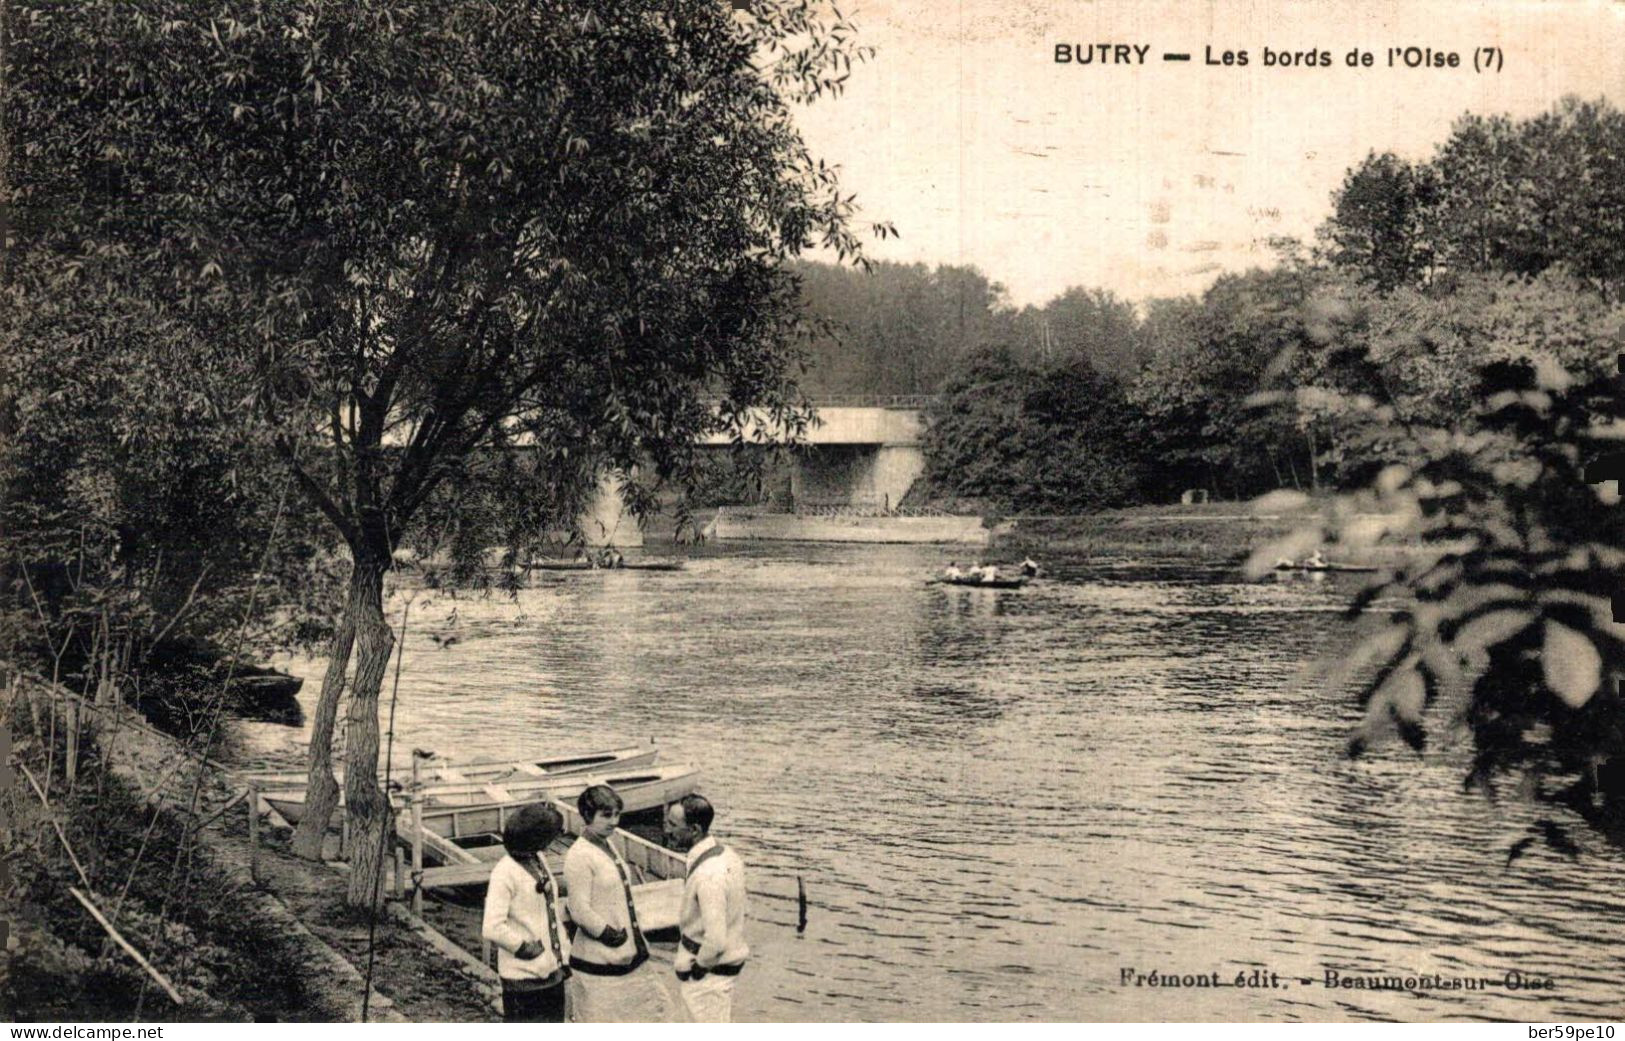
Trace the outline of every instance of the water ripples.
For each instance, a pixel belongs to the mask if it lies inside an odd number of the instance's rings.
[[[1054,576],[1016,593],[924,585],[942,552],[914,547],[760,547],[699,557],[682,573],[588,573],[552,578],[516,598],[418,598],[406,641],[396,744],[497,756],[536,748],[658,740],[665,759],[703,766],[722,832],[744,852],[752,874],[755,962],[740,981],[739,1014],[778,1020],[1236,1019],[1276,1020],[1618,1018],[1624,857],[1593,840],[1577,863],[1533,851],[1508,872],[1504,856],[1536,811],[1513,801],[1493,805],[1459,790],[1466,749],[1446,742],[1420,759],[1399,747],[1350,763],[1339,754],[1358,707],[1311,682],[1310,662],[1338,641],[1348,580],[1242,582],[1232,569],[1150,561],[1061,561]],[[1120,985],[1122,968],[1193,973],[1275,970],[1287,988],[1156,989]],[[1475,991],[1326,990],[1323,973],[1486,977],[1498,984]],[[272,759],[292,760],[302,735],[254,724],[253,744]],[[1555,991],[1511,991],[1498,983],[1509,969],[1557,979]],[[812,901],[807,934],[794,933],[797,877]]]

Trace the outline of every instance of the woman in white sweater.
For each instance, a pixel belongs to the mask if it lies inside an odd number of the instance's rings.
[[[546,802],[524,806],[508,820],[503,833],[506,854],[492,870],[485,903],[482,935],[498,948],[498,973],[502,981],[504,1018],[509,1022],[563,1022],[565,1009],[565,981],[569,976],[569,943],[561,917],[557,883],[540,854],[563,832],[563,820],[558,810]]]

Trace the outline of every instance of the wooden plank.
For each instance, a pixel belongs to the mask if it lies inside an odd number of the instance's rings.
[[[680,878],[633,886],[633,897],[639,921],[644,929],[650,931],[676,927],[678,923],[684,882]],[[422,882],[424,888],[475,886],[487,884],[494,864],[490,862],[475,862],[423,869]],[[564,914],[568,917],[567,906]]]
[[[109,936],[122,949],[162,987],[175,1004],[184,1005],[184,1000],[167,978],[148,961],[139,951],[134,948],[102,914],[92,901],[75,887],[69,887],[69,891],[90,913]]]

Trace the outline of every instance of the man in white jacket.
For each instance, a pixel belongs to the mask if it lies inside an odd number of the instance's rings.
[[[709,833],[714,816],[713,806],[703,796],[690,795],[669,807],[663,824],[668,846],[687,851],[688,872],[680,911],[680,938],[674,964],[681,994],[694,1022],[730,1023],[733,987],[751,951],[745,939],[746,891],[743,862],[736,853],[717,842]]]
[[[498,972],[502,985],[505,1022],[563,1022],[565,1009],[564,983],[571,973],[567,965],[570,947],[561,918],[557,883],[541,854],[563,831],[562,815],[551,804],[539,803],[522,807],[508,821],[502,833],[506,854],[493,868],[486,896],[481,936],[498,948]]]
[[[600,784],[587,787],[576,801],[584,823],[583,833],[568,849],[563,866],[569,912],[577,930],[571,956],[570,1019],[575,1022],[667,1022],[672,1018],[667,993],[648,966],[648,946],[637,918],[630,871],[613,841],[624,804],[612,787]]]

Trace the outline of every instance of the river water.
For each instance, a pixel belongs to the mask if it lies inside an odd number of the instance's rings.
[[[779,545],[701,554],[682,573],[554,573],[515,598],[415,593],[408,621],[394,741],[398,752],[418,746],[479,756],[657,740],[664,761],[699,764],[718,814],[716,833],[743,854],[751,877],[753,962],[740,981],[735,1016],[755,1020],[1370,1020],[1618,1018],[1625,1013],[1625,856],[1588,836],[1578,862],[1535,848],[1507,870],[1507,849],[1540,813],[1513,799],[1494,804],[1460,791],[1465,749],[1458,743],[1417,758],[1396,744],[1356,763],[1340,753],[1358,711],[1351,696],[1325,693],[1307,667],[1342,632],[1337,613],[1356,580],[1247,583],[1227,568],[1129,559],[1053,560],[1047,578],[1014,593],[925,585],[948,554],[939,548]],[[1328,989],[1325,974],[1489,979],[1481,990]],[[1166,988],[1136,976],[1217,974],[1224,984],[1256,969],[1277,975],[1278,987]],[[250,747],[273,760],[293,761],[307,730],[248,724]],[[297,661],[307,713],[320,683],[319,664]],[[806,934],[795,932],[798,875],[811,901]],[[1509,989],[1513,980],[1551,981],[1550,989]]]

